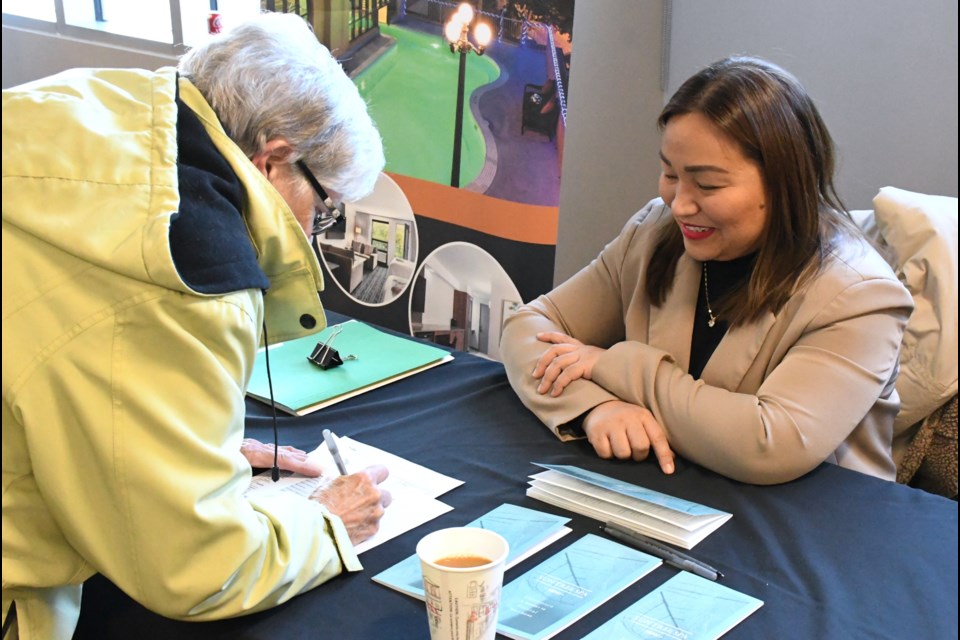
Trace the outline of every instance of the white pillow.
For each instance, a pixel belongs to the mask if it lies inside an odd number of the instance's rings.
[[[957,298],[958,276],[958,215],[957,198],[920,194],[885,186],[873,200],[877,227],[890,252],[888,256],[898,276],[913,296],[915,309],[909,320],[903,340],[897,389],[901,400],[901,408],[894,425],[894,434],[900,434],[938,408],[958,391],[958,321]]]
[[[850,210],[850,214],[856,224],[864,235],[872,242],[882,244],[884,242],[877,227],[874,212],[873,210]]]

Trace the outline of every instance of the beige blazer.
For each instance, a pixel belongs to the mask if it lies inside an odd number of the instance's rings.
[[[728,331],[697,380],[687,373],[701,264],[685,255],[678,262],[674,285],[662,307],[653,307],[646,296],[647,265],[654,246],[654,229],[671,213],[659,198],[646,205],[590,265],[552,291],[525,306],[505,324],[501,349],[510,382],[526,406],[562,439],[577,437],[567,424],[604,401],[619,399],[649,408],[667,432],[672,450],[688,459],[736,480],[760,484],[786,482],[807,473],[825,460],[886,479],[896,476],[891,450],[893,420],[900,404],[895,389],[900,341],[913,304],[909,294],[877,252],[858,240],[845,240],[828,258],[820,273],[793,296],[777,314]],[[539,395],[530,373],[546,346],[535,339],[536,332],[558,330],[606,350],[594,367],[592,380],[576,380],[557,398]]]

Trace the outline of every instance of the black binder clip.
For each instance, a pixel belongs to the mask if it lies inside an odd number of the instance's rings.
[[[330,369],[343,364],[343,360],[337,350],[332,348],[333,342],[342,330],[338,325],[330,335],[325,342],[318,343],[312,352],[307,358],[310,362],[326,370]]]

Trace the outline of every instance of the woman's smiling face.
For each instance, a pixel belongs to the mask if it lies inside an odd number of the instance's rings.
[[[762,175],[758,166],[744,155],[740,148],[703,115],[694,112],[672,117],[665,125],[661,139],[659,193],[671,210],[683,236],[686,254],[699,261],[716,260],[732,260],[758,250],[769,215]]]

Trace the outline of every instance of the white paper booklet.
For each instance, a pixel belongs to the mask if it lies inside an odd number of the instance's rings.
[[[731,514],[572,466],[537,464],[548,470],[531,476],[530,486],[526,492],[529,497],[602,521],[615,523],[634,530],[642,534],[689,550],[731,518]]]

